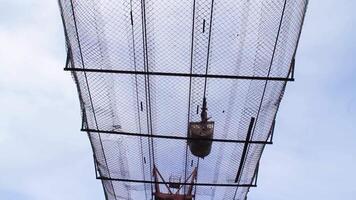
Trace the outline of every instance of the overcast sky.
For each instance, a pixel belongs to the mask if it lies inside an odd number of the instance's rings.
[[[0,200],[92,200],[105,199],[100,182],[95,179],[91,148],[86,135],[80,132],[80,118],[79,103],[74,84],[69,73],[64,71],[65,53],[62,25],[56,0],[0,0],[0,181]],[[354,182],[356,178],[356,67],[356,0],[311,0],[308,11],[297,56],[296,73],[296,82],[289,84],[278,115],[273,145],[267,147],[263,155],[257,188],[252,188],[248,200],[286,200],[317,199],[328,200],[335,199],[352,200],[356,198],[356,187]]]

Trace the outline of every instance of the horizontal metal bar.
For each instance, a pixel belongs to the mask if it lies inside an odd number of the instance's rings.
[[[192,183],[188,182],[186,183],[180,183],[181,185],[185,185],[204,186],[212,186],[231,187],[255,187],[258,185],[250,184],[233,184],[225,183],[227,184],[219,183]],[[97,179],[104,180],[116,181],[125,182],[140,183],[159,184],[177,184],[173,182],[149,181],[150,180],[144,180],[126,179],[111,178],[105,177],[97,177]]]
[[[101,130],[89,129],[81,129],[81,131],[90,132],[94,132],[108,134],[113,134],[124,135],[140,137],[160,138],[168,139],[187,140],[191,140],[210,141],[217,142],[236,143],[241,143],[246,144],[244,143],[255,144],[273,144],[273,142],[271,141],[250,141],[240,140],[220,139],[200,138],[194,138],[178,136],[158,135],[145,134],[135,133],[126,132],[110,131]]]
[[[120,70],[98,69],[76,68],[64,68],[65,71],[72,71],[87,72],[108,73],[123,74],[144,75],[166,76],[185,77],[189,77],[210,78],[231,79],[239,79],[256,80],[260,80],[279,81],[294,81],[294,78],[284,77],[267,77],[247,76],[229,75],[207,74],[198,74],[182,73],[160,72],[152,72],[140,71]]]

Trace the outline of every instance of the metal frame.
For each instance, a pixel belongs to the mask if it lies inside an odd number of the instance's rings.
[[[272,137],[267,141],[258,141],[248,140],[250,141],[242,140],[224,139],[220,139],[200,138],[195,138],[179,136],[158,135],[144,134],[128,132],[108,131],[103,130],[87,129],[81,129],[81,131],[86,132],[91,132],[107,134],[113,134],[120,135],[133,136],[140,137],[157,138],[170,139],[181,140],[201,140],[205,141],[222,142],[230,143],[253,144],[273,144]]]
[[[242,171],[243,162],[240,163],[235,181],[235,183],[193,183],[195,182],[189,183],[181,183],[181,185],[206,186],[231,187],[257,187],[257,183],[259,167],[259,162],[258,162],[251,184],[243,184],[237,183]],[[274,119],[273,124],[267,141],[254,141],[250,140],[252,129],[256,119],[252,117],[249,126],[247,135],[246,140],[237,140],[215,139],[200,139],[203,140],[221,142],[240,143],[244,143],[244,152],[245,152],[249,144],[261,144],[265,145],[268,144],[272,144],[273,134],[274,130],[275,120]],[[93,132],[107,134],[114,134],[132,136],[140,137],[159,138],[171,139],[186,140],[196,140],[196,138],[182,137],[176,136],[158,135],[144,134],[124,132],[108,131],[89,129],[80,129],[88,133]],[[98,164],[94,154],[93,155],[95,174],[96,179],[103,180],[118,181],[122,182],[143,183],[156,184],[154,185],[161,184],[174,184],[174,182],[166,181],[155,181],[131,179],[126,179],[106,177],[102,176],[99,170]],[[244,153],[241,159],[245,160],[246,154]]]
[[[146,75],[163,76],[184,77],[190,77],[207,78],[228,79],[232,79],[253,80],[278,81],[295,81],[294,77],[293,76],[289,77],[277,77],[272,77],[268,76],[264,77],[252,76],[234,75],[230,75],[208,74],[202,74],[180,73],[166,72],[140,71],[122,70],[100,69],[78,68],[70,68],[66,67],[63,71],[79,72],[100,73],[122,74],[137,75]],[[293,73],[294,69],[292,69]],[[291,74],[294,75],[294,73]]]
[[[164,199],[181,200],[185,199],[186,200],[194,198],[196,196],[192,193],[194,185],[194,183],[197,179],[197,168],[195,168],[189,177],[184,180],[184,183],[188,183],[190,179],[190,183],[193,185],[189,185],[189,188],[187,192],[183,188],[183,194],[180,194],[184,185],[180,181],[176,187],[176,191],[174,193],[171,189],[171,185],[173,184],[168,184],[164,179],[160,172],[159,171],[156,166],[154,166],[153,173],[154,179],[155,181],[159,180],[159,178],[164,182],[167,189],[169,193],[165,193],[161,192],[160,188],[160,184],[155,184],[155,192],[153,192],[154,196],[158,199]]]
[[[145,180],[129,179],[124,179],[112,178],[99,176],[95,178],[101,180],[119,181],[122,182],[141,183],[158,184],[174,184],[174,182],[152,181]],[[181,185],[185,185],[204,186],[208,186],[227,187],[257,187],[257,185],[253,184],[232,184],[226,183],[227,184],[219,183],[181,183]]]
[[[289,67],[289,72],[287,77],[271,77],[269,76],[274,57],[274,55],[279,36],[280,28],[279,28],[272,57],[271,64],[267,77],[262,77],[238,75],[216,74],[209,74],[207,69],[205,74],[192,74],[192,70],[190,68],[190,73],[180,73],[153,71],[148,71],[147,54],[147,47],[145,2],[144,0],[142,6],[143,11],[142,16],[144,54],[145,64],[145,71],[116,70],[106,69],[89,69],[85,68],[81,47],[73,4],[72,0],[70,0],[74,21],[74,25],[80,52],[80,58],[83,68],[69,67],[69,63],[72,62],[71,47],[68,41],[67,48],[68,50],[65,71],[69,71],[75,74],[75,72],[83,72],[85,77],[86,84],[88,89],[91,106],[93,107],[92,99],[90,93],[89,85],[87,80],[86,73],[106,73],[117,74],[140,75],[144,75],[148,82],[148,86],[145,86],[145,89],[149,90],[149,75],[157,76],[199,78],[205,78],[206,81],[209,78],[217,79],[248,80],[252,80],[267,81],[280,81],[287,82],[294,81],[295,63],[295,57],[302,28],[299,33],[297,43],[292,61]],[[254,122],[258,120],[258,113],[256,118],[251,118],[251,120],[247,135],[245,140],[213,139],[198,139],[208,141],[232,143],[239,143],[244,144],[243,152],[236,176],[235,183],[237,184],[228,183],[224,184],[216,183],[181,183],[182,185],[205,186],[245,187],[256,187],[260,161],[258,161],[250,184],[239,184],[245,161],[249,146],[249,144],[260,144],[264,146],[266,144],[272,144],[275,124],[275,119],[273,121],[270,132],[266,141],[252,141],[253,133],[253,128]],[[152,133],[151,129],[148,134],[144,134],[128,132],[114,131],[99,130],[96,120],[95,113],[94,114],[96,129],[90,129],[85,127],[85,111],[82,107],[83,115],[82,128],[81,130],[89,134],[92,133],[113,134],[140,137],[172,139],[179,140],[196,140],[196,138],[178,136],[158,135]],[[93,155],[96,178],[102,180],[142,183],[150,183],[152,189],[152,184],[168,184],[173,182],[162,182],[155,180],[150,180],[118,179],[110,177],[110,173],[108,168],[109,177],[104,177],[101,175],[95,155]],[[207,57],[207,68],[209,60],[211,32],[214,0],[212,0],[210,15],[208,50]],[[194,24],[196,20],[193,20],[192,37],[192,43],[191,52],[193,52]],[[283,19],[286,1],[285,2],[280,23],[281,24]],[[130,20],[132,26],[133,22],[132,10],[130,13]],[[206,32],[205,22],[204,18],[203,27],[203,32]],[[306,5],[302,21],[302,26],[304,22],[305,12],[307,7]],[[148,121],[148,127],[152,128],[151,121]],[[62,15],[63,23],[66,35],[66,29],[63,17]],[[61,8],[61,13],[63,16],[63,11],[59,0],[59,4]],[[146,120],[151,120],[150,115]],[[116,199],[115,189],[114,191],[113,189],[115,198]],[[264,95],[263,93],[261,103],[262,103]],[[193,19],[195,14],[193,10]],[[149,107],[150,109],[150,102],[148,102]],[[80,98],[80,102],[84,101]],[[188,122],[189,120],[189,113],[188,115]],[[104,159],[106,163],[105,154]]]
[[[96,179],[101,180],[117,181],[122,182],[140,183],[159,184],[174,184],[174,182],[166,181],[151,181],[147,180],[127,179],[121,179],[117,178],[105,177],[98,174],[100,174],[99,171],[95,157],[94,158],[94,163],[95,173]],[[182,185],[204,186],[208,186],[227,187],[257,187],[257,178],[258,170],[256,170],[254,177],[255,180],[254,183],[250,184],[245,184],[225,183],[198,183],[200,182],[192,183],[188,183],[190,182],[184,183],[179,183]]]

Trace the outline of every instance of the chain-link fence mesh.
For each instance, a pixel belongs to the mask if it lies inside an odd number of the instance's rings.
[[[77,87],[81,103],[83,122],[83,130],[87,132],[93,149],[98,175],[102,180],[106,198],[118,200],[125,199],[152,199],[155,191],[153,181],[153,169],[155,166],[166,181],[172,176],[185,180],[191,175],[194,169],[198,168],[197,184],[194,188],[195,199],[233,199],[244,200],[254,180],[262,152],[267,143],[286,84],[290,76],[307,4],[307,0],[147,0],[59,0],[65,31],[69,62],[66,68],[71,71]],[[204,96],[207,100],[208,116],[215,122],[214,138],[221,141],[213,141],[211,153],[203,159],[195,156],[189,150],[186,139],[189,122],[199,122]],[[251,132],[251,137],[247,138],[251,118],[255,119]],[[189,189],[188,185],[183,187],[184,194]],[[247,139],[258,143],[243,142]],[[242,186],[230,187],[234,184]]]

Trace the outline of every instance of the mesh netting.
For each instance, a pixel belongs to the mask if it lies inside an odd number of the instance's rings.
[[[196,183],[193,190],[196,199],[235,199],[244,200],[254,180],[262,152],[269,139],[279,105],[287,82],[290,75],[308,0],[134,0],[113,1],[109,0],[59,0],[65,30],[68,59],[66,69],[71,71],[76,84],[80,99],[83,121],[83,130],[87,132],[93,149],[98,175],[103,183],[106,199],[152,199],[154,191],[153,167],[157,167],[163,177],[167,180],[172,176],[186,180],[196,167],[198,171]],[[207,100],[208,114],[215,123],[213,139],[221,141],[213,141],[211,153],[203,159],[193,156],[187,145],[187,131],[189,122],[199,121],[204,96]],[[255,120],[248,139],[249,125],[252,118]],[[184,186],[184,192],[189,186]]]

